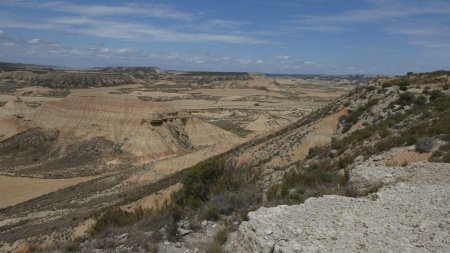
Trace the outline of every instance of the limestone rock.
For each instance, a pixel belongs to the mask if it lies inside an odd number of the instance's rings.
[[[374,191],[381,187],[381,186],[394,183],[401,179],[405,178],[407,174],[404,168],[377,166],[367,166],[367,164],[363,164],[355,167],[350,173],[350,182],[351,184],[358,194],[363,195]]]
[[[248,214],[249,220],[241,223],[238,231],[231,234],[225,246],[226,252],[279,252],[432,252],[450,252],[450,241],[449,237],[450,225],[450,164],[421,163],[401,169],[393,167],[391,171],[381,168],[381,176],[375,176],[377,168],[367,169],[374,182],[376,177],[389,182],[393,177],[405,181],[381,188],[372,198],[354,198],[339,196],[326,196],[319,198],[310,198],[300,205],[261,208]],[[395,169],[402,170],[404,173],[395,173]]]

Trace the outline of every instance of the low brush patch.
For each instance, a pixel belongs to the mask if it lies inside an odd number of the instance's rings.
[[[267,198],[274,204],[281,204],[279,203],[291,204],[301,202],[310,197],[316,197],[328,194],[344,194],[348,187],[346,174],[339,176],[338,177],[336,169],[342,166],[344,170],[347,165],[354,161],[352,157],[345,157],[338,161],[329,159],[325,159],[307,166],[291,170],[285,173],[281,181],[281,182],[272,185],[267,192]]]
[[[260,171],[243,166],[238,166],[234,163],[228,163],[219,159],[209,159],[185,171],[182,179],[183,187],[172,195],[172,201],[156,211],[152,212],[139,208],[132,213],[124,211],[118,208],[111,208],[98,217],[95,224],[89,231],[89,236],[97,238],[107,238],[114,234],[123,233],[136,230],[143,231],[149,231],[152,235],[145,247],[156,244],[164,238],[170,241],[176,241],[180,239],[177,222],[184,218],[191,220],[191,229],[197,229],[195,221],[199,222],[203,220],[219,220],[223,215],[231,216],[240,221],[245,214],[256,206],[260,206],[262,201],[262,189],[256,184],[260,178]],[[219,252],[229,230],[216,234],[215,245],[211,245],[209,252]],[[131,238],[130,243],[141,246],[142,243]],[[165,236],[159,233],[164,228]]]

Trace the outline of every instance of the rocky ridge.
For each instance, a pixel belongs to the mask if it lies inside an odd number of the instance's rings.
[[[242,223],[237,232],[232,234],[225,248],[230,252],[377,252],[448,252],[450,248],[450,238],[448,232],[450,228],[450,197],[448,193],[450,189],[450,164],[445,164],[424,162],[409,166],[392,168],[380,167],[375,168],[360,166],[354,169],[350,179],[358,189],[364,190],[371,184],[384,185],[377,192],[363,198],[354,198],[330,195],[319,198],[310,198],[300,205],[280,206],[269,208],[261,208],[254,212],[249,213],[249,220]]]

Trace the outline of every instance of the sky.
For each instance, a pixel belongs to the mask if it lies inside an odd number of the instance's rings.
[[[137,66],[156,66],[168,70],[243,71],[271,73],[310,74],[402,74],[410,71],[423,72],[441,69],[450,69],[450,0],[282,0],[187,0],[132,1],[98,0],[61,1],[43,0],[0,0],[0,61],[40,64],[71,67]]]

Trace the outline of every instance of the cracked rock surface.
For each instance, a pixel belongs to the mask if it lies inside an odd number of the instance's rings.
[[[238,231],[231,235],[224,248],[229,252],[273,252],[277,253],[286,252],[450,252],[450,164],[428,163],[420,163],[406,167],[392,168],[396,173],[389,173],[392,180],[387,180],[389,184],[382,187],[375,193],[363,198],[354,198],[339,196],[326,196],[318,198],[310,198],[304,204],[289,206],[280,206],[269,208],[261,208],[254,212],[248,213],[249,221],[241,223]],[[372,181],[378,168],[373,167],[368,175]],[[387,174],[387,168],[380,168],[380,173]],[[358,177],[363,178],[365,173],[359,173]]]

